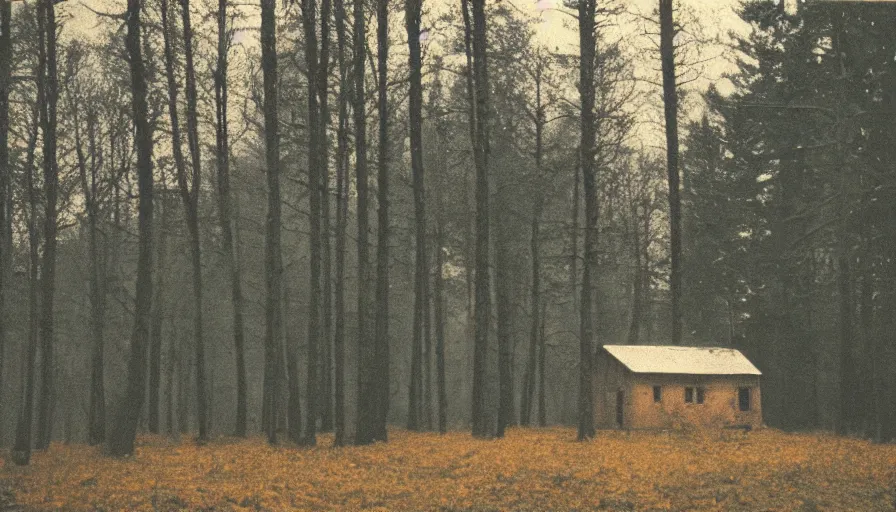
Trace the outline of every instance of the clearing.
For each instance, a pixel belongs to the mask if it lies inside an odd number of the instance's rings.
[[[318,447],[268,446],[261,437],[244,440],[220,438],[203,447],[152,436],[141,436],[135,458],[114,459],[103,456],[100,449],[79,445],[54,444],[48,451],[35,453],[31,467],[0,466],[0,485],[13,493],[0,495],[0,509],[9,510],[12,498],[27,510],[435,510],[802,510],[896,510],[896,447],[824,434],[790,434],[770,429],[751,432],[600,432],[594,441],[577,444],[573,428],[544,429],[511,429],[503,440],[474,440],[468,433],[454,432],[443,435],[392,430],[390,443],[364,447],[330,448],[332,436],[320,436]]]

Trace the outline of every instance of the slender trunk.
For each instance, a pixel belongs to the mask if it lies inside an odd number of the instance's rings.
[[[341,446],[345,444],[345,334],[346,313],[345,302],[345,259],[346,255],[349,177],[348,173],[349,155],[349,120],[348,105],[351,86],[348,75],[348,65],[345,52],[346,41],[345,12],[343,0],[334,0],[335,24],[337,39],[337,58],[339,70],[338,115],[336,168],[336,248],[334,309],[335,317],[333,347],[333,360],[335,377],[334,384],[335,403],[334,414],[334,446]]]
[[[530,425],[535,390],[538,343],[540,334],[541,306],[541,269],[539,251],[540,211],[536,211],[533,215],[531,223],[531,242],[530,246],[532,270],[530,316],[531,314],[530,343],[524,381],[524,388],[522,396],[520,411],[520,423],[525,426]]]
[[[470,47],[472,52],[475,114],[474,119],[474,156],[476,171],[476,189],[475,312],[474,357],[472,407],[472,432],[475,437],[492,437],[494,433],[494,417],[488,410],[487,376],[488,336],[491,314],[489,258],[490,232],[488,159],[489,155],[489,129],[488,70],[486,60],[486,25],[485,0],[472,0],[472,34]],[[466,0],[464,0],[464,12],[466,12]],[[465,28],[470,32],[470,24]]]
[[[436,347],[435,345],[438,404],[438,431],[441,435],[447,432],[447,397],[445,363],[445,336],[446,311],[443,276],[445,262],[442,248],[445,242],[445,237],[442,216],[437,216],[435,261],[436,268],[434,282],[434,302]]]
[[[281,208],[279,168],[280,167],[277,92],[278,82],[277,78],[276,27],[276,0],[261,0],[261,32],[262,64],[264,87],[264,113],[268,203],[268,212],[266,222],[265,266],[266,282],[266,292],[265,371],[264,384],[266,391],[265,395],[264,420],[268,442],[276,443],[276,417],[278,358],[277,349],[282,331],[281,286],[282,275],[281,234]]]
[[[281,302],[283,314],[283,321],[281,335],[278,339],[277,354],[277,367],[278,371],[276,379],[278,390],[278,404],[275,410],[275,424],[278,431],[287,432],[287,439],[301,439],[301,404],[299,400],[292,402],[292,396],[299,397],[300,387],[298,365],[298,355],[299,347],[296,330],[290,328],[291,310],[290,287],[291,283],[285,280],[282,286]],[[296,393],[290,394],[291,386],[295,386]],[[293,430],[299,434],[294,436]],[[287,272],[284,268],[284,277]],[[285,410],[286,414],[281,413]]]
[[[176,383],[175,370],[177,367],[177,352],[176,350],[177,344],[174,336],[169,338],[168,351],[168,356],[166,370],[167,405],[166,410],[166,434],[174,439],[176,433],[175,426],[175,401]],[[172,322],[169,321],[169,327]]]
[[[320,113],[320,197],[321,283],[321,332],[320,389],[318,395],[320,399],[318,410],[321,422],[321,431],[328,432],[333,430],[333,348],[332,343],[333,321],[332,259],[331,240],[329,173],[329,138],[327,132],[330,121],[330,116],[328,96],[329,88],[330,38],[330,20],[331,0],[323,0],[321,6],[321,49],[317,75]]]
[[[92,106],[87,107],[88,152],[90,156],[89,165],[84,149],[84,142],[82,136],[80,115],[81,105],[76,104],[78,100],[72,93],[70,81],[65,86],[68,101],[72,108],[71,113],[73,120],[76,159],[79,179],[84,202],[88,235],[89,287],[90,311],[90,332],[92,337],[91,364],[91,380],[88,410],[88,441],[92,446],[103,442],[105,438],[105,404],[103,380],[103,334],[105,322],[106,269],[107,251],[105,243],[100,250],[98,222],[100,213],[98,201],[99,189],[99,162],[103,160],[97,142],[97,131],[99,123],[96,112]]]
[[[280,372],[277,380],[279,385],[283,385],[283,376],[286,376],[286,388],[282,388],[281,397],[285,398],[284,407],[288,413],[281,420],[285,420],[288,438],[292,443],[302,444],[302,424],[300,390],[299,360],[298,355],[299,348],[294,329],[290,329],[288,322],[291,317],[289,313],[290,309],[290,283],[284,282],[282,288],[282,306],[285,313],[283,334],[277,351],[279,358],[278,368]],[[282,429],[282,423],[275,422]],[[313,417],[309,416],[309,421],[313,421]],[[309,398],[309,403],[314,399]]]
[[[149,403],[148,422],[149,431],[153,433],[159,433],[159,417],[161,376],[162,328],[165,316],[164,301],[166,259],[168,212],[165,195],[167,182],[164,170],[162,170],[160,178],[161,185],[161,200],[158,206],[158,215],[159,221],[156,227],[156,266],[159,270],[156,274],[152,304],[152,323],[150,328],[149,373],[149,380],[148,399]]]
[[[862,227],[865,246],[864,255],[860,262],[861,266],[861,279],[859,295],[859,331],[862,341],[861,375],[862,413],[863,428],[866,436],[873,439],[873,424],[876,396],[873,370],[874,348],[874,323],[873,296],[874,292],[873,273],[873,268],[870,262],[871,258],[868,243],[867,232]]]
[[[592,273],[595,269],[596,251],[597,206],[596,201],[595,138],[596,138],[594,108],[595,104],[595,62],[596,40],[595,14],[596,9],[595,0],[580,0],[578,7],[580,51],[581,136],[580,153],[584,195],[585,219],[583,248],[584,252],[580,301],[580,330],[578,428],[577,437],[580,441],[592,438],[594,434],[592,378],[593,324],[593,296]]]
[[[32,115],[33,130],[28,144],[25,169],[26,173],[27,219],[29,251],[28,307],[29,331],[24,362],[24,378],[22,403],[16,429],[15,443],[11,456],[16,465],[26,465],[30,462],[32,438],[33,404],[35,371],[38,337],[38,330],[37,326],[39,299],[38,295],[39,237],[37,219],[37,196],[34,183],[35,161],[35,153],[39,130],[39,102],[34,107]]]
[[[495,277],[497,326],[496,333],[498,352],[499,395],[496,436],[503,437],[507,426],[513,424],[512,349],[513,351],[511,336],[512,316],[511,279],[509,267],[509,241],[506,233],[507,227],[506,214],[503,207],[499,206],[495,211],[494,215],[495,225]]]
[[[531,414],[534,407],[533,403],[535,387],[538,339],[540,331],[540,314],[541,292],[540,286],[541,270],[539,250],[540,220],[542,205],[540,200],[532,214],[530,249],[532,273],[531,286],[530,323],[530,344],[521,398],[520,415],[520,424],[527,426],[531,424]],[[543,138],[545,119],[544,114],[545,110],[542,101],[542,80],[543,68],[540,60],[535,71],[536,98],[535,125],[536,144],[535,151],[536,177],[540,180],[542,176],[543,156]]]
[[[327,81],[329,14],[329,2],[325,0],[321,2],[320,20],[321,24],[321,50],[319,56],[316,27],[317,5],[315,0],[302,0],[302,19],[305,37],[305,57],[308,74],[308,122],[309,148],[316,148],[308,153],[308,170],[310,233],[309,253],[310,265],[309,273],[308,368],[307,382],[308,392],[308,413],[303,444],[315,445],[320,395],[318,375],[319,365],[318,355],[322,337],[325,344],[329,342],[327,333],[321,333],[321,290],[322,236],[330,236],[323,233],[321,228],[323,184],[327,160],[326,143],[326,120],[324,116]]]
[[[230,183],[230,160],[228,116],[228,55],[232,39],[232,31],[227,27],[228,11],[228,0],[219,0],[217,14],[217,59],[215,73],[216,139],[216,156],[219,222],[221,227],[223,251],[225,266],[231,282],[231,300],[233,311],[233,328],[236,370],[236,421],[234,433],[239,437],[245,437],[247,433],[247,382],[245,356],[245,342],[241,272],[234,233],[237,228],[235,214],[233,210]]]
[[[178,393],[178,424],[180,435],[188,434],[190,430],[189,418],[190,404],[188,391],[190,387],[192,372],[188,371],[190,364],[190,357],[187,350],[183,331],[177,336],[178,351],[177,368],[179,380]]]
[[[680,193],[678,123],[677,117],[678,109],[678,100],[675,69],[675,47],[674,38],[677,32],[673,20],[673,0],[659,0],[660,31],[660,47],[662,71],[666,145],[670,225],[670,283],[672,320],[671,331],[671,343],[680,346],[682,333],[681,290],[681,208]]]
[[[329,80],[331,0],[321,0],[320,25],[320,51],[317,72],[317,91],[319,98],[319,166],[318,177],[320,193],[319,220],[321,291],[321,324],[320,339],[322,343],[318,351],[322,353],[320,382],[322,387],[317,393],[321,403],[317,404],[317,411],[321,418],[322,429],[326,431],[332,430],[332,348],[331,344],[332,322],[332,276],[330,234],[329,181],[329,146],[328,129],[330,118],[328,91]]]
[[[427,282],[427,292],[425,296],[423,318],[423,333],[424,333],[422,354],[423,360],[423,367],[422,378],[423,382],[421,411],[422,417],[421,426],[430,431],[433,430],[432,404],[433,400],[432,391],[432,347],[433,327],[432,322],[433,298],[430,284]],[[431,269],[428,268],[426,278],[428,282],[430,278]]]
[[[838,267],[837,275],[839,302],[840,388],[840,404],[839,417],[837,423],[837,434],[844,435],[854,433],[857,427],[856,420],[858,412],[858,397],[856,391],[858,384],[855,360],[853,352],[853,283],[849,249],[848,235],[844,232],[840,234],[841,239],[837,261]]]
[[[39,87],[45,88],[41,117],[43,136],[44,205],[44,243],[41,267],[41,309],[40,332],[42,357],[41,388],[38,413],[36,449],[46,449],[51,441],[55,378],[54,343],[54,305],[56,264],[58,172],[57,151],[57,105],[58,95],[56,43],[57,28],[54,1],[46,0],[39,16],[45,20],[45,43],[41,43],[41,60],[45,60],[44,69],[38,75]]]
[[[578,281],[579,243],[580,228],[579,219],[581,192],[581,152],[577,152],[577,165],[573,170],[574,178],[572,204],[571,214],[572,218],[570,258],[570,265],[569,284],[573,305],[574,311],[577,311],[579,306]]]
[[[538,385],[538,424],[541,428],[547,426],[546,415],[546,332],[547,302],[543,300],[540,327],[541,331],[539,337]]]
[[[478,218],[475,213],[467,215],[464,224],[464,254],[467,314],[466,319],[466,338],[470,344],[467,357],[468,368],[472,368],[475,375],[476,362],[476,289],[475,285],[476,263],[475,234]],[[472,149],[475,169],[477,143],[476,108],[473,66],[472,39],[472,24],[470,13],[469,0],[461,0],[461,8],[464,30],[464,49],[466,60],[465,72],[469,136]],[[477,174],[467,172],[464,180],[465,204],[470,212],[475,212],[477,207],[475,201]],[[474,377],[470,393],[475,397],[478,392]],[[474,398],[472,410],[476,408]]]
[[[7,243],[11,229],[11,220],[7,215],[7,209],[11,201],[10,192],[10,172],[8,136],[9,132],[9,99],[11,84],[12,47],[10,34],[11,24],[11,2],[3,2],[0,6],[0,418],[4,417],[4,396],[2,392],[4,384],[5,345],[7,334],[6,297],[7,289],[10,285],[8,278],[12,246]],[[0,438],[0,444],[4,439]]]
[[[644,207],[643,230],[643,242],[641,245],[641,279],[640,283],[642,302],[641,308],[642,308],[641,318],[645,319],[647,332],[644,340],[649,344],[651,343],[653,331],[653,322],[651,312],[651,293],[650,268],[651,264],[650,255],[650,245],[651,233],[650,229],[651,219],[651,213],[649,204],[645,201]]]
[[[321,272],[322,276],[321,289],[322,300],[321,315],[321,341],[319,392],[320,402],[318,408],[321,432],[332,432],[334,428],[333,421],[333,336],[334,324],[333,311],[334,307],[333,286],[333,265],[332,256],[330,210],[329,163],[325,161],[321,185]],[[328,142],[323,145],[328,146]]]
[[[189,237],[193,284],[194,314],[193,318],[197,403],[198,440],[201,443],[208,440],[209,419],[208,382],[207,383],[203,323],[203,313],[201,251],[199,225],[199,196],[201,184],[201,155],[198,130],[197,91],[193,58],[193,35],[191,23],[190,0],[180,0],[183,29],[183,40],[185,57],[187,138],[191,159],[191,170],[189,184],[185,174],[177,176],[184,204]]]
[[[167,0],[161,0],[160,6],[163,37],[163,47],[168,95],[168,106],[171,131],[171,144],[178,183],[186,179],[186,164],[183,152],[181,126],[178,109],[178,96],[180,88],[174,72],[174,56],[172,42],[174,31],[169,19],[169,5]],[[163,298],[164,272],[160,271],[156,278],[155,296],[153,302],[153,323],[151,329],[149,401],[149,427],[152,432],[158,432],[158,392],[160,372],[161,344],[161,335],[163,315],[162,304]],[[163,191],[161,209],[159,213],[161,224],[157,233],[157,268],[164,269],[164,245],[167,216],[166,198],[167,182],[163,173],[161,181]]]
[[[96,170],[92,174],[92,197],[89,208],[91,212],[88,218],[90,242],[89,247],[91,263],[91,327],[93,348],[91,362],[91,382],[88,415],[88,444],[95,445],[104,442],[106,437],[105,391],[104,382],[104,337],[106,308],[107,278],[106,266],[107,258],[107,250],[105,242],[102,249],[99,248],[97,220],[98,215],[96,201],[97,187]]]
[[[638,343],[641,323],[643,316],[642,310],[643,294],[644,288],[642,284],[643,280],[642,272],[641,243],[639,232],[639,221],[637,217],[637,205],[636,203],[631,207],[632,217],[632,231],[633,253],[635,260],[635,266],[633,275],[632,292],[633,296],[632,303],[631,319],[628,337],[628,344],[633,345]]]
[[[372,444],[376,439],[375,428],[377,413],[377,355],[375,339],[368,331],[370,326],[369,309],[370,296],[369,228],[369,195],[367,151],[365,84],[366,22],[363,2],[354,2],[353,13],[354,30],[353,51],[354,84],[353,97],[353,108],[355,137],[358,237],[357,241],[358,261],[358,318],[357,332],[358,354],[358,414],[356,434],[356,445]]]
[[[377,408],[374,438],[378,441],[386,441],[390,392],[389,349],[389,248],[390,229],[389,222],[389,118],[387,88],[388,52],[389,48],[388,29],[388,0],[377,0],[377,79],[378,143],[378,176],[377,181],[378,217],[377,264],[375,326],[376,346]]]
[[[428,293],[428,266],[426,246],[426,218],[422,136],[422,60],[420,40],[420,32],[422,0],[405,0],[405,22],[408,39],[409,58],[409,127],[412,181],[414,201],[415,241],[414,307],[413,314],[411,342],[412,362],[407,425],[409,430],[418,430],[422,426],[419,416],[423,380],[421,371],[425,320],[424,315],[428,309],[425,303]]]
[[[132,454],[137,425],[144,400],[143,391],[146,368],[146,351],[149,340],[151,309],[153,264],[152,259],[153,206],[152,129],[147,117],[147,87],[140,38],[142,9],[140,0],[128,0],[126,44],[130,69],[135,140],[137,150],[139,247],[138,252],[134,331],[128,367],[127,390],[117,412],[117,417],[109,438],[109,450],[112,455],[121,456]]]

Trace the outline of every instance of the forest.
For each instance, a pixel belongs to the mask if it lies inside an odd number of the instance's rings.
[[[232,442],[248,457],[285,456],[284,447],[326,458],[317,446],[336,447],[363,458],[368,444],[400,466],[402,445],[434,456],[482,439],[551,445],[559,437],[648,454],[647,440],[598,431],[594,421],[594,356],[602,345],[671,345],[739,348],[762,372],[762,419],[771,431],[732,441],[760,453],[763,441],[796,458],[810,456],[787,443],[858,443],[880,465],[852,479],[891,483],[864,508],[872,511],[893,492],[896,432],[896,34],[896,4],[880,2],[640,0],[428,0],[0,0],[0,454],[0,489],[39,473],[3,474],[15,466],[67,465],[79,457],[99,457],[110,464],[173,444],[216,467]],[[666,510],[674,496],[630,493],[625,500],[595,504],[473,497],[470,503],[394,501],[247,502],[275,508],[490,508]],[[791,508],[771,498],[755,507]],[[699,436],[691,449],[716,445]],[[185,497],[173,509],[199,506]]]

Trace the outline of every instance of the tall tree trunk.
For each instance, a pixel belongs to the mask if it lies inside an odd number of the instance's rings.
[[[857,389],[859,384],[855,359],[853,351],[853,315],[854,309],[853,302],[853,282],[850,258],[849,239],[844,220],[844,225],[841,229],[837,260],[837,274],[839,309],[839,339],[840,351],[839,355],[840,371],[840,405],[836,431],[840,435],[846,435],[854,433],[858,425],[856,421],[859,413]]]
[[[318,394],[320,401],[318,409],[321,422],[321,431],[328,432],[333,430],[333,348],[332,343],[333,321],[332,257],[331,242],[329,172],[329,139],[327,130],[330,122],[329,100],[330,20],[331,0],[321,0],[321,49],[317,75],[320,113],[320,192],[321,290],[322,297],[321,308],[321,326],[320,339],[323,343],[320,348],[320,388]]]
[[[476,368],[476,315],[475,311],[476,297],[475,277],[476,271],[476,236],[475,232],[478,219],[477,214],[466,215],[464,226],[464,254],[466,297],[466,338],[470,344],[467,357],[467,365],[475,374]],[[469,0],[461,0],[461,9],[464,31],[464,49],[466,61],[465,73],[468,121],[470,143],[473,150],[474,164],[475,168],[477,141],[477,124],[473,62],[472,39],[472,25]],[[464,180],[465,204],[470,211],[476,211],[476,186],[478,177],[475,173],[467,173]],[[471,386],[471,395],[475,397],[478,392],[475,377]],[[472,403],[471,411],[475,409],[475,399]]]
[[[635,266],[632,279],[632,310],[627,343],[633,345],[638,343],[640,332],[640,326],[643,319],[643,311],[642,304],[644,299],[643,292],[642,257],[641,240],[639,232],[639,220],[637,216],[637,197],[635,197],[631,208],[632,218],[631,228],[633,247],[633,254],[635,261]]]
[[[422,414],[421,426],[430,431],[433,430],[433,415],[432,406],[433,402],[432,389],[432,344],[433,332],[432,317],[433,303],[432,288],[427,281],[427,291],[424,302],[423,323],[423,333],[424,333],[422,354],[423,362],[423,368],[422,377],[423,381],[421,415]],[[431,268],[427,268],[426,280],[430,280]]]
[[[177,365],[177,343],[174,336],[170,336],[168,346],[168,355],[166,369],[166,387],[167,391],[166,422],[166,433],[169,437],[174,438],[176,433],[175,426],[175,394],[177,390],[176,376],[175,376]],[[169,318],[169,326],[173,323]]]
[[[543,300],[542,306],[539,341],[538,381],[538,426],[543,427],[547,426],[546,415],[546,332],[547,302]]]
[[[318,407],[318,413],[320,417],[320,432],[333,432],[333,335],[334,323],[333,312],[334,306],[332,246],[331,241],[332,229],[330,219],[330,209],[329,163],[325,158],[321,183],[321,293],[322,297],[321,310],[321,334],[319,388],[320,403]],[[323,147],[328,147],[329,142],[325,142]],[[328,121],[323,123],[326,128]]]
[[[198,130],[197,91],[193,58],[193,35],[189,0],[180,0],[183,29],[183,40],[185,57],[187,138],[191,159],[191,170],[189,184],[186,174],[178,174],[178,181],[185,209],[189,238],[193,284],[194,314],[193,318],[197,403],[198,441],[203,442],[208,440],[209,418],[208,384],[206,374],[206,367],[203,324],[202,274],[199,223],[199,196],[201,185],[201,155]]]
[[[286,376],[286,387],[282,389],[281,396],[285,398],[283,405],[288,413],[281,420],[285,420],[288,439],[294,443],[302,444],[302,422],[301,411],[299,361],[298,356],[299,346],[295,335],[296,329],[290,329],[288,322],[290,317],[290,283],[286,282],[282,286],[282,306],[285,313],[284,330],[278,349],[278,354],[280,358],[278,383],[283,384],[283,376]],[[282,423],[275,422],[282,429]],[[309,416],[309,421],[313,421],[313,417]],[[285,361],[285,372],[283,363]]]
[[[155,264],[157,269],[152,304],[152,323],[150,329],[148,409],[148,430],[153,433],[159,433],[159,416],[161,379],[162,339],[163,323],[165,316],[164,301],[168,215],[166,174],[162,168],[160,178],[161,186],[161,200],[157,208],[159,221],[155,233],[156,257]]]
[[[41,59],[45,59],[45,68],[39,75],[39,87],[43,86],[45,103],[42,108],[41,120],[43,135],[44,205],[44,243],[41,267],[41,310],[40,333],[42,356],[41,389],[38,414],[36,449],[45,449],[49,446],[52,432],[52,419],[55,385],[54,337],[54,304],[56,263],[58,174],[57,151],[57,104],[58,96],[56,35],[57,31],[54,2],[50,0],[44,0],[44,5],[39,16],[44,19],[45,26],[44,35],[46,41],[41,43]]]
[[[346,320],[345,297],[345,263],[347,236],[348,200],[349,177],[348,173],[349,155],[349,118],[348,105],[351,85],[348,74],[348,63],[346,59],[346,31],[345,22],[346,16],[343,0],[334,0],[335,24],[337,39],[337,60],[339,68],[338,113],[336,171],[336,247],[334,313],[335,318],[333,344],[334,384],[335,403],[334,414],[334,446],[345,445],[345,370],[344,366],[345,350],[345,326]]]
[[[103,157],[97,143],[98,117],[95,108],[91,105],[87,106],[86,119],[88,134],[88,151],[90,155],[90,164],[85,153],[81,129],[80,111],[82,106],[77,104],[78,99],[73,94],[71,88],[72,81],[67,81],[65,87],[68,101],[72,108],[76,159],[78,172],[87,220],[88,240],[90,319],[90,332],[92,337],[91,364],[91,381],[88,410],[88,441],[92,446],[103,442],[105,438],[105,404],[103,378],[104,366],[104,340],[106,289],[107,276],[106,271],[108,250],[106,243],[100,250],[99,235],[99,170]]]
[[[594,434],[592,375],[593,327],[593,296],[592,273],[595,269],[596,251],[597,206],[596,199],[595,140],[596,136],[594,111],[595,103],[595,96],[596,4],[595,0],[579,0],[578,7],[580,54],[580,75],[579,86],[581,98],[581,130],[580,153],[585,212],[585,219],[583,248],[584,252],[580,301],[580,342],[578,416],[578,427],[577,436],[580,441],[592,438]]]
[[[34,183],[35,161],[35,153],[39,130],[39,118],[40,100],[33,107],[32,121],[33,130],[28,143],[25,170],[26,174],[27,216],[29,250],[28,309],[29,328],[26,353],[22,403],[17,423],[14,447],[11,456],[16,465],[26,465],[30,462],[32,438],[34,384],[38,336],[38,312],[39,304],[38,287],[39,253],[39,237],[37,219],[37,195]]]
[[[232,32],[228,27],[228,0],[218,0],[217,21],[217,57],[215,73],[216,139],[216,156],[219,222],[221,227],[225,266],[231,282],[231,302],[233,310],[233,330],[236,368],[236,421],[234,433],[239,437],[245,437],[247,433],[247,382],[245,358],[245,342],[241,272],[234,232],[238,229],[232,202],[230,183],[230,160],[228,114],[228,56],[232,39]]]
[[[423,104],[422,83],[422,58],[420,40],[420,32],[422,0],[405,0],[405,22],[408,39],[409,59],[409,130],[412,181],[414,202],[415,237],[414,309],[413,313],[411,343],[412,359],[407,426],[409,430],[417,430],[421,427],[419,415],[423,380],[421,371],[424,331],[424,314],[428,309],[425,303],[428,293],[428,266],[426,246],[426,217],[422,135],[422,108]]]
[[[488,338],[491,314],[490,279],[489,265],[490,225],[489,202],[490,198],[488,165],[489,151],[489,85],[486,58],[487,54],[485,0],[472,0],[472,27],[471,48],[472,52],[475,114],[474,119],[474,156],[476,171],[476,192],[475,309],[474,359],[472,405],[472,434],[476,437],[492,437],[494,433],[494,416],[487,410],[489,401],[487,380]]]
[[[322,337],[321,326],[321,292],[322,232],[321,228],[323,183],[327,160],[326,143],[326,131],[324,114],[326,93],[329,28],[329,0],[321,1],[320,21],[321,25],[321,51],[319,55],[316,27],[317,5],[315,0],[302,0],[302,18],[305,36],[305,57],[308,74],[308,133],[309,137],[308,170],[310,233],[309,253],[310,265],[309,273],[308,368],[307,382],[308,392],[308,417],[303,444],[315,445],[320,396],[318,375],[319,365],[318,355]],[[328,337],[323,337],[324,343],[329,343]]]
[[[507,223],[504,205],[500,205],[495,211],[494,217],[495,237],[495,278],[497,325],[496,333],[498,353],[499,395],[496,436],[503,437],[507,426],[513,423],[513,393],[512,350],[512,309],[511,278],[509,266],[509,242],[507,232]]]
[[[876,395],[875,389],[874,366],[874,309],[873,298],[874,290],[872,258],[866,228],[862,227],[862,237],[865,248],[860,264],[859,315],[859,331],[862,342],[861,346],[862,352],[860,378],[863,435],[873,439],[874,432],[873,423]],[[815,425],[817,427],[817,411]]]
[[[332,430],[332,350],[331,346],[332,320],[332,294],[330,249],[329,166],[329,150],[328,129],[330,118],[328,95],[329,77],[331,0],[321,0],[320,25],[320,51],[317,69],[317,92],[319,99],[318,137],[319,143],[318,177],[320,202],[318,219],[320,223],[319,234],[320,245],[319,249],[321,296],[320,308],[321,328],[319,335],[318,352],[322,353],[320,383],[322,387],[317,394],[320,403],[316,404],[323,428],[327,431]]]
[[[265,396],[266,404],[264,418],[268,442],[276,443],[276,417],[278,357],[277,349],[282,331],[281,282],[283,272],[281,249],[281,205],[279,168],[280,164],[277,90],[278,86],[277,71],[276,24],[276,0],[261,0],[261,31],[262,65],[264,88],[264,113],[268,200],[268,212],[266,222],[266,248],[265,253],[266,295],[265,370],[264,385],[267,392]]]
[[[577,311],[579,306],[578,279],[579,245],[580,228],[579,219],[581,192],[581,151],[576,154],[577,164],[573,171],[574,178],[573,191],[571,214],[572,220],[570,258],[570,264],[569,285],[574,311]]]
[[[309,245],[309,304],[308,309],[307,366],[308,418],[306,425],[305,442],[314,444],[316,437],[318,390],[317,374],[318,368],[318,351],[320,332],[320,271],[321,257],[320,244],[321,190],[320,159],[318,154],[322,145],[320,138],[320,120],[317,72],[319,66],[317,32],[316,26],[317,0],[302,0],[302,20],[305,38],[305,57],[307,72],[307,93],[308,111],[307,115],[308,149],[307,153],[308,163],[309,211],[310,236]],[[292,409],[289,420],[293,419]],[[292,439],[297,442],[302,442],[297,438]],[[295,399],[299,400],[297,390]],[[291,437],[294,430],[290,427]],[[291,403],[293,391],[291,388]]]
[[[447,399],[445,361],[445,337],[446,309],[443,276],[445,262],[442,248],[445,242],[445,238],[442,216],[437,216],[435,263],[434,290],[435,328],[436,344],[435,348],[436,356],[436,372],[438,403],[437,411],[438,423],[438,432],[443,435],[447,430]]]
[[[531,280],[530,329],[530,342],[521,398],[520,415],[520,424],[527,426],[531,424],[531,415],[534,408],[533,402],[535,389],[538,340],[540,331],[541,289],[541,268],[539,251],[540,239],[540,220],[543,200],[539,199],[532,214],[530,248],[532,276]],[[536,106],[534,119],[536,140],[535,154],[536,176],[540,181],[542,176],[543,158],[543,138],[545,119],[545,111],[542,99],[542,89],[543,63],[539,60],[534,75],[536,88],[535,92],[536,100]]]
[[[377,410],[374,436],[377,441],[387,441],[387,423],[390,397],[389,338],[389,240],[390,236],[389,215],[389,140],[388,82],[388,52],[389,48],[388,27],[388,0],[377,0],[377,79],[378,143],[378,168],[377,189],[378,209],[376,302],[375,318],[377,394]]]
[[[541,268],[539,251],[540,223],[540,208],[532,215],[531,228],[531,241],[530,245],[532,270],[530,316],[531,314],[530,341],[520,409],[520,424],[526,426],[530,425],[535,391],[538,344],[540,334],[541,306]]]
[[[370,321],[369,314],[370,292],[369,231],[369,186],[368,182],[365,85],[366,21],[363,2],[354,2],[353,13],[354,34],[353,47],[354,88],[353,93],[353,108],[355,137],[358,237],[357,241],[358,261],[358,319],[357,331],[358,353],[358,414],[356,434],[356,443],[360,445],[373,443],[376,439],[377,406],[378,402],[376,338],[369,333]]]
[[[11,275],[8,271],[12,247],[7,242],[11,229],[11,220],[7,215],[7,209],[11,201],[9,192],[11,168],[9,160],[9,99],[11,84],[12,49],[10,36],[11,24],[11,2],[5,2],[0,5],[0,417],[4,417],[5,404],[3,400],[5,351],[5,344],[7,335],[6,297],[10,284],[7,278]],[[0,444],[4,439],[0,438]]]
[[[137,425],[144,400],[143,391],[146,369],[146,355],[150,332],[153,264],[152,260],[153,228],[153,204],[152,129],[147,117],[147,88],[144,63],[141,48],[141,0],[128,0],[126,45],[131,78],[132,103],[135,128],[135,141],[137,150],[139,247],[138,252],[134,331],[128,367],[127,389],[117,412],[117,417],[109,437],[109,450],[112,455],[121,456],[132,454]]]
[[[167,181],[163,171],[161,178],[162,190],[162,203],[160,213],[161,226],[156,234],[157,256],[156,266],[161,270],[156,276],[155,293],[153,304],[153,323],[151,328],[149,402],[149,428],[151,432],[158,432],[158,389],[160,384],[161,336],[163,314],[162,310],[164,278],[164,245],[167,216]],[[171,128],[171,143],[178,184],[186,180],[186,164],[182,144],[183,140],[178,108],[178,96],[180,88],[174,71],[175,59],[173,47],[174,29],[169,18],[170,13],[168,0],[161,0],[160,5],[163,40],[163,48],[167,84],[169,117]]]
[[[681,206],[680,193],[678,123],[677,117],[678,105],[675,64],[675,47],[674,38],[677,32],[673,20],[673,0],[659,0],[660,31],[660,45],[665,124],[670,226],[670,282],[672,322],[671,327],[671,340],[674,345],[681,345],[682,325],[681,298],[682,294],[681,269]]]

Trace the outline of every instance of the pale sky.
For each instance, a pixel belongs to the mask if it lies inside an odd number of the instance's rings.
[[[536,26],[537,39],[544,45],[573,53],[577,52],[578,37],[575,28],[575,20],[558,8],[563,0],[501,0],[511,2],[520,12],[544,20]],[[636,49],[633,53],[636,75],[643,78],[651,76],[652,70],[658,67],[657,54],[651,50],[649,41],[643,36],[644,22],[638,19],[638,15],[649,16],[657,5],[657,0],[621,0],[625,10],[633,14],[622,16],[617,27],[612,28],[615,38],[621,37],[632,42]],[[680,0],[680,7],[700,20],[704,38],[717,38],[726,39],[729,31],[744,32],[747,28],[733,11],[740,0]],[[125,8],[125,0],[69,0],[56,7],[72,17],[66,23],[65,35],[76,36],[87,36],[98,31],[98,17],[85,7],[90,7],[98,11],[123,12]],[[717,55],[721,56],[701,65],[701,77],[687,87],[691,90],[701,91],[715,81],[724,92],[727,84],[717,82],[722,74],[733,69],[731,60],[722,55],[725,50],[723,45],[702,46],[702,58]],[[658,145],[660,141],[662,113],[658,101],[660,89],[646,82],[640,86],[655,105],[639,113],[640,120],[637,137],[649,145]],[[447,0],[424,0],[424,8],[431,19],[452,4]],[[688,116],[698,116],[701,109],[687,108],[682,113],[682,121]],[[404,19],[401,13],[395,13],[396,31]],[[258,10],[247,6],[246,10],[256,17]],[[243,4],[249,6],[255,3],[250,0]],[[249,20],[248,24],[257,26],[257,22]]]

